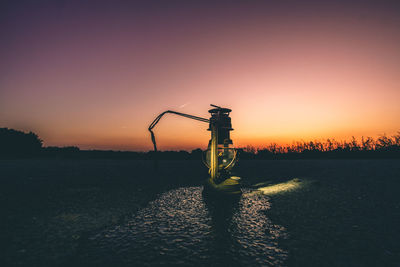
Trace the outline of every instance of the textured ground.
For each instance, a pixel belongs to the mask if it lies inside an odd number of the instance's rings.
[[[82,250],[89,236],[115,225],[121,225],[150,201],[156,199],[161,193],[171,189],[185,186],[200,185],[208,173],[198,161],[162,161],[158,172],[154,172],[152,162],[127,160],[0,160],[0,198],[1,216],[0,241],[1,251],[0,266],[69,266],[78,257],[84,257]],[[400,261],[400,250],[397,243],[400,236],[400,160],[299,160],[295,161],[241,161],[237,170],[247,188],[255,188],[254,184],[272,185],[297,178],[305,185],[297,189],[270,195],[272,207],[266,216],[287,229],[289,237],[280,243],[290,254],[285,264],[291,266],[397,266]]]

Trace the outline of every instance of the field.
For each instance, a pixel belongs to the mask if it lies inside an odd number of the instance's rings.
[[[169,196],[164,193],[183,188],[189,188],[195,193],[207,176],[207,170],[197,161],[162,161],[157,172],[153,167],[153,162],[132,160],[55,160],[32,159],[28,160],[0,160],[1,250],[0,266],[49,266],[106,265],[113,261],[113,257],[103,258],[104,251],[96,247],[95,237],[110,230],[132,225],[132,218],[149,210],[147,206]],[[246,194],[259,194],[258,188],[280,184],[295,180],[300,186],[280,191],[265,191],[268,195],[263,197],[263,202],[248,202],[269,207],[259,211],[267,217],[269,227],[260,236],[270,239],[276,229],[284,229],[285,234],[276,239],[276,254],[271,256],[270,264],[281,266],[398,266],[400,262],[400,247],[398,243],[400,236],[400,160],[282,160],[260,161],[240,161],[236,169],[237,174],[242,177]],[[247,257],[263,258],[252,238],[247,245],[255,246],[254,250],[242,256],[243,261],[231,261],[226,251],[221,251],[211,258],[207,258],[207,252],[195,256],[217,265],[231,264],[246,265]],[[211,222],[212,237],[223,237],[223,243],[235,238]],[[175,260],[175,251],[165,251],[160,259],[167,263],[169,259],[175,263],[186,264]],[[118,258],[118,263],[127,265],[133,261],[124,255]],[[162,263],[155,259],[142,264],[156,265]],[[258,226],[259,216],[254,214],[254,226]],[[110,247],[119,256],[118,247]],[[205,207],[212,213],[212,203]],[[229,226],[233,211],[227,218]],[[186,202],[186,195],[179,200]],[[99,260],[93,261],[93,256]]]

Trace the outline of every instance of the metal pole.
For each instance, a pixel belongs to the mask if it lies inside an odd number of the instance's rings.
[[[209,178],[212,180],[210,181],[215,183],[215,179],[217,178],[218,174],[218,151],[217,147],[218,143],[218,129],[215,122],[212,122],[211,125],[211,152],[210,150],[211,156],[210,165],[211,173],[211,177]]]

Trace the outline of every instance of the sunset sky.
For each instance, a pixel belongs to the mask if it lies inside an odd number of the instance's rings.
[[[142,3],[131,1],[5,1],[0,8],[0,126],[38,133],[46,146],[78,146],[82,149],[146,150],[153,149],[147,127],[159,113],[168,109],[208,118],[209,103],[232,109],[233,141],[236,146],[261,146],[273,142],[284,144],[297,140],[335,138],[339,140],[365,136],[375,137],[383,133],[390,135],[400,131],[400,5],[395,2],[375,1],[148,1]],[[207,124],[167,114],[155,128],[159,149],[184,149],[205,148],[210,137]]]

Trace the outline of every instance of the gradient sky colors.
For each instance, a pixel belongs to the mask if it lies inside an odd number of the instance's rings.
[[[233,143],[240,146],[250,145],[261,146],[270,142],[289,143],[294,140],[304,140],[330,138],[347,139],[353,136],[376,136],[382,133],[393,134],[400,129],[400,7],[396,2],[346,1],[325,2],[295,1],[147,1],[143,4],[131,1],[11,1],[1,6],[0,79],[0,126],[35,132],[43,139],[46,146],[76,145],[84,149],[148,150],[152,148],[147,127],[160,112],[170,109],[208,118],[209,103],[232,108]],[[155,128],[159,149],[191,149],[206,146],[209,138],[206,124],[167,114]]]

